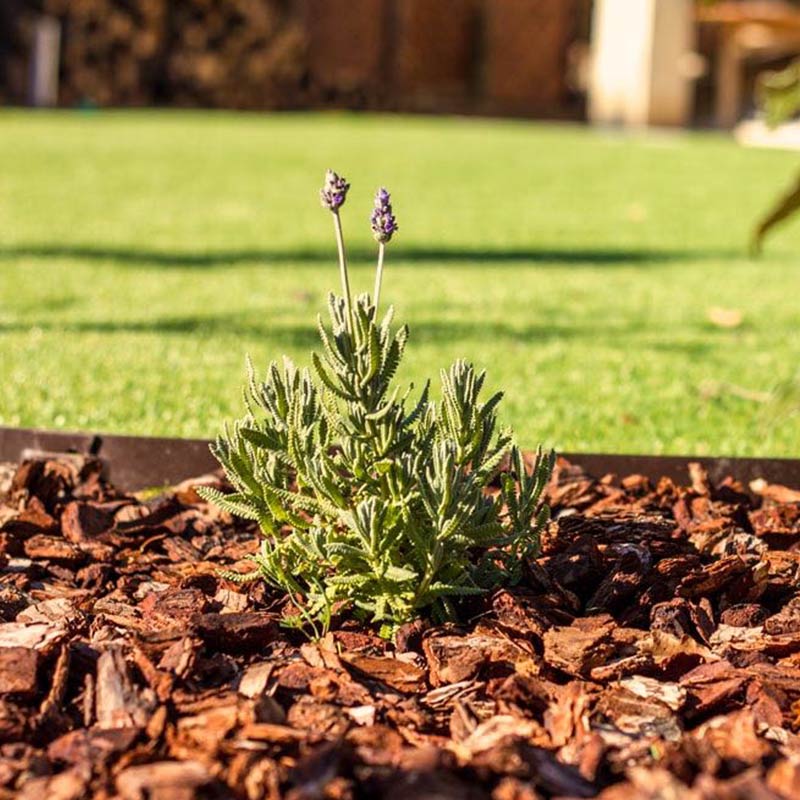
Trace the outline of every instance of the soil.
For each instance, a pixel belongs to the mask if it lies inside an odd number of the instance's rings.
[[[104,481],[98,461],[77,459],[25,462],[0,474],[0,798],[87,798],[291,798],[295,800],[370,798],[533,800],[537,798],[799,798],[800,779],[800,492],[762,482],[745,487],[730,479],[712,487],[699,465],[691,469],[691,486],[680,487],[665,478],[656,487],[640,476],[593,478],[562,460],[548,492],[555,518],[522,585],[495,593],[463,610],[463,625],[405,625],[392,645],[344,618],[318,643],[280,625],[288,603],[259,582],[241,587],[218,576],[220,566],[243,571],[258,540],[252,527],[201,502],[192,487],[198,482],[220,486],[219,476],[209,475],[152,498],[120,493]]]

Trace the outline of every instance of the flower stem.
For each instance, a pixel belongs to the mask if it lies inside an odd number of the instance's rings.
[[[337,242],[342,289],[345,301],[347,317],[350,321],[351,311],[351,297],[343,236],[342,227],[338,211],[333,211],[335,233]]]
[[[385,243],[379,243],[378,257],[374,293],[373,300],[375,311],[375,318],[377,322],[377,315],[380,295],[385,251]]]

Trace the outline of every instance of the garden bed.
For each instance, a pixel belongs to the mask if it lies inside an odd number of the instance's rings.
[[[542,554],[527,571],[521,586],[469,602],[461,626],[406,625],[392,646],[370,628],[340,621],[332,633],[316,644],[279,624],[292,607],[260,582],[240,587],[217,576],[220,567],[238,570],[257,544],[255,529],[200,501],[190,480],[163,494],[132,495],[108,484],[101,459],[80,453],[68,459],[38,459],[5,468],[0,513],[3,573],[0,606],[0,797],[245,798],[485,798],[519,800],[541,797],[800,797],[800,550],[800,493],[771,481],[768,461],[752,485],[721,478],[695,464],[684,487],[657,475],[594,478],[562,458],[547,493],[555,518],[544,537]],[[114,460],[110,477],[125,472]],[[199,482],[219,484],[213,473]]]

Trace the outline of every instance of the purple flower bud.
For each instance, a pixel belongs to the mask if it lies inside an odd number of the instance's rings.
[[[330,169],[326,171],[324,187],[320,190],[320,197],[322,206],[335,213],[344,204],[350,185],[346,180]]]
[[[398,228],[397,222],[392,210],[390,194],[385,188],[381,188],[377,192],[375,197],[374,208],[370,219],[372,231],[375,239],[380,243],[388,243]]]

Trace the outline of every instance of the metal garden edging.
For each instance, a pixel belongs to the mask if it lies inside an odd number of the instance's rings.
[[[183,439],[69,432],[4,427],[0,426],[0,461],[16,462],[36,454],[53,454],[72,453],[96,455],[104,460],[115,486],[126,491],[173,484],[215,470],[218,465],[208,449],[209,441],[200,439]],[[757,478],[794,487],[800,487],[800,459],[726,458],[578,453],[562,453],[564,457],[597,477],[610,472],[618,475],[641,474],[653,480],[666,476],[677,482],[686,482],[688,478],[687,465],[691,462],[701,463],[714,483],[730,475],[746,484]]]

